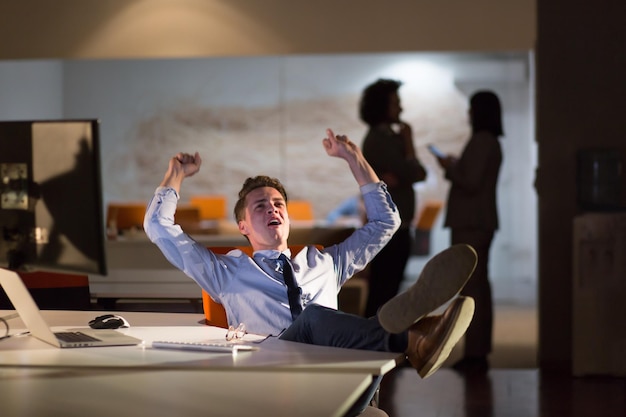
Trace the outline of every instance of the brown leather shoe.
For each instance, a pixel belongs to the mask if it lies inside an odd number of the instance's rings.
[[[408,337],[409,341],[406,353],[408,360],[422,378],[426,378],[435,372],[443,363],[449,355],[455,345],[465,333],[471,321],[474,311],[474,300],[470,297],[460,296],[453,300],[446,310],[441,315],[425,317],[410,327],[408,331]]]
[[[417,280],[410,288],[394,297],[383,305],[378,312],[378,319],[383,328],[390,333],[400,333],[408,329],[419,320],[449,301],[460,292],[472,274],[477,264],[477,256],[475,251],[470,245],[462,244],[456,244],[437,254],[427,262]]]

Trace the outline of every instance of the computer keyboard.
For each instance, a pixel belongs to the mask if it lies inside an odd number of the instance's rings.
[[[235,353],[239,351],[251,351],[258,350],[259,348],[248,344],[228,342],[192,342],[170,341],[155,341],[151,343],[153,348],[164,349],[187,350],[211,352],[231,353]]]
[[[101,340],[96,338],[80,332],[54,332],[55,336],[60,340],[64,342],[70,343],[79,342],[88,342],[99,341]]]

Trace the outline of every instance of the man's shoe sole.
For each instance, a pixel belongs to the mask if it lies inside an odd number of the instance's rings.
[[[400,333],[406,330],[414,323],[426,315],[437,309],[459,293],[475,269],[477,262],[477,255],[475,251],[470,245],[462,244],[456,244],[439,253],[427,262],[418,279],[409,289],[397,295],[382,306],[378,313],[378,319],[383,328],[390,333]]]
[[[421,368],[417,369],[418,374],[423,378],[427,378],[440,368],[443,363],[449,356],[454,347],[465,333],[470,324],[473,317],[475,305],[474,300],[470,297],[459,297],[453,301],[449,308],[452,308],[450,324],[445,330],[444,335],[437,349],[427,358],[425,363]]]

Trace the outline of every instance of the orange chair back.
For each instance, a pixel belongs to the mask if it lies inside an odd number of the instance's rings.
[[[178,205],[174,217],[175,223],[179,225],[184,229],[190,228],[191,229],[198,228],[201,219],[200,210],[199,208],[194,206],[188,205]]]
[[[310,202],[305,200],[288,200],[287,207],[290,219],[296,221],[310,221],[314,220],[313,208]]]
[[[431,230],[439,213],[443,206],[443,202],[434,200],[430,201],[427,201],[421,211],[416,224],[416,228],[420,230]]]
[[[228,328],[228,322],[225,310],[223,306],[212,299],[205,290],[202,290],[203,309],[205,316],[206,324],[224,328]],[[209,247],[209,250],[217,254],[226,254],[232,250],[236,249],[240,250],[249,256],[253,255],[252,247],[248,246],[231,247]],[[293,256],[300,252],[306,245],[298,244],[300,245],[290,245],[289,247]],[[324,247],[320,245],[314,245],[320,250]]]
[[[197,207],[200,211],[200,216],[202,220],[219,220],[227,218],[227,200],[225,196],[217,195],[194,195],[189,198],[190,205]]]
[[[125,230],[133,228],[142,229],[143,227],[143,221],[146,210],[146,203],[140,202],[130,202],[126,203],[109,203],[107,209],[107,227],[114,227],[118,230]]]

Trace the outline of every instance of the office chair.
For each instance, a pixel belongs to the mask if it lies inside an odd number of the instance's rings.
[[[117,231],[127,230],[135,228],[141,230],[143,227],[143,221],[146,210],[146,202],[110,202],[107,207],[107,217],[106,226]]]
[[[203,307],[206,324],[218,327],[228,328],[228,323],[225,310],[222,305],[216,302],[210,297],[206,291],[202,290]],[[232,250],[237,249],[241,250],[244,253],[251,257],[253,252],[251,246],[241,246],[237,247],[208,247],[211,251],[217,254],[226,254]],[[306,245],[290,245],[289,247],[293,256],[300,252]],[[324,247],[320,245],[314,245],[320,250]]]
[[[225,310],[222,305],[216,302],[210,297],[206,291],[202,290],[203,309],[204,311],[206,324],[218,327],[228,328],[228,322]],[[369,405],[359,414],[359,417],[388,417],[387,413],[377,407],[379,399],[379,385],[375,391]],[[211,251],[217,254],[226,254],[232,250],[238,249],[249,256],[252,256],[252,247],[248,246],[240,246],[238,247],[208,247]],[[300,245],[289,245],[292,256],[297,255],[306,245],[298,244]],[[315,245],[319,250],[323,249],[323,245]]]
[[[192,195],[189,200],[189,204],[192,206],[198,207],[200,211],[200,216],[201,220],[222,220],[227,218],[227,200],[225,196],[221,195]]]
[[[313,221],[314,217],[313,208],[311,202],[304,200],[289,200],[287,203],[287,209],[289,214],[289,218],[293,221]]]
[[[440,211],[444,205],[442,201],[434,200],[426,201],[417,218],[414,229],[414,238],[412,244],[411,251],[412,255],[421,256],[426,256],[430,255],[430,243],[431,231]]]
[[[179,225],[186,230],[188,229],[193,230],[198,229],[201,219],[201,210],[197,207],[190,205],[186,205],[178,205],[174,217],[175,223]]]

